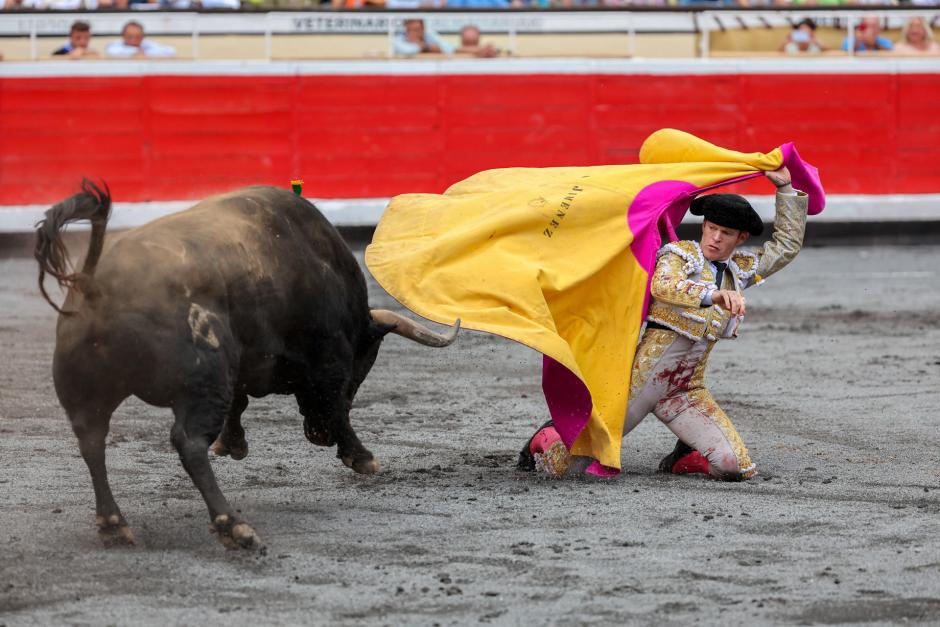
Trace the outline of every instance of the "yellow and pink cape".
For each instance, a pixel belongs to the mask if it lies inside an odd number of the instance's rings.
[[[809,193],[810,215],[822,211],[825,199],[816,169],[802,161],[791,143],[767,153],[742,153],[722,148],[675,129],[662,129],[648,137],[640,150],[640,164],[583,167],[513,168],[484,171],[452,186],[443,194],[407,194],[392,198],[366,251],[366,264],[378,282],[407,308],[428,319],[447,324],[462,318],[463,327],[496,334],[522,343],[544,354],[543,389],[554,424],[572,453],[596,459],[588,471],[601,475],[617,473],[621,465],[621,440],[634,353],[648,301],[648,284],[663,236],[675,240],[674,226],[682,219],[692,199],[701,192],[757,176],[787,164],[795,187]]]

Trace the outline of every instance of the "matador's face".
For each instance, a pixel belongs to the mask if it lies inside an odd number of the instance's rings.
[[[748,232],[730,228],[705,220],[703,224],[703,231],[700,245],[704,257],[710,261],[722,261],[730,257],[735,248],[747,240],[749,236]]]

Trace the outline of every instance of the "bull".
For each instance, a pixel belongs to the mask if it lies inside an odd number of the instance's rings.
[[[428,346],[443,347],[455,341],[460,320],[448,334],[439,334],[391,311],[369,309],[365,279],[357,261],[336,230],[311,203],[286,190],[257,186],[213,197],[185,210],[123,233],[104,245],[111,204],[109,188],[84,180],[81,192],[53,206],[37,225],[36,255],[41,295],[59,312],[53,366],[54,388],[75,433],[95,490],[97,531],[104,544],[133,544],[133,535],[112,494],[105,466],[105,442],[114,410],[132,395],[151,405],[172,409],[175,419],[169,435],[184,467],[206,502],[213,531],[226,547],[260,547],[259,536],[225,499],[210,465],[208,450],[240,460],[248,451],[240,418],[251,397],[292,393],[297,401],[307,439],[318,446],[337,446],[337,458],[358,473],[377,473],[377,459],[362,445],[348,419],[354,396],[373,365],[383,338],[390,331]],[[61,234],[64,225],[83,219],[92,223],[88,249],[80,271],[73,271]],[[45,290],[45,275],[51,275],[67,293],[61,308]]]

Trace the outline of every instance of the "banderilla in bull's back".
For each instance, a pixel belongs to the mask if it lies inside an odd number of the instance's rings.
[[[211,469],[207,449],[241,460],[249,451],[240,419],[250,397],[293,393],[303,416],[305,436],[317,446],[337,446],[337,458],[358,473],[376,473],[379,465],[350,426],[349,413],[355,393],[371,369],[384,336],[390,331],[428,346],[443,347],[455,341],[460,322],[445,336],[391,311],[369,309],[364,273],[336,230],[310,202],[288,190],[256,186],[209,198],[186,210],[123,233],[104,246],[112,199],[108,187],[84,180],[81,191],[50,208],[37,226],[36,258],[39,264],[39,287],[46,300],[59,312],[53,368],[56,393],[68,416],[93,482],[98,533],[104,544],[133,544],[133,535],[112,494],[105,466],[105,442],[113,412],[130,395],[174,412],[171,441],[208,508],[212,529],[226,547],[259,548],[259,537],[226,500]],[[84,219],[92,223],[90,242],[81,269],[73,273],[60,232],[67,224]],[[63,305],[57,305],[44,288],[45,275],[51,275],[67,292]]]

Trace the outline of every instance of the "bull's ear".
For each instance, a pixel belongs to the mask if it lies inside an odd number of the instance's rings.
[[[369,329],[369,334],[376,340],[380,340],[391,331],[395,329],[397,325],[373,321],[370,322]]]

